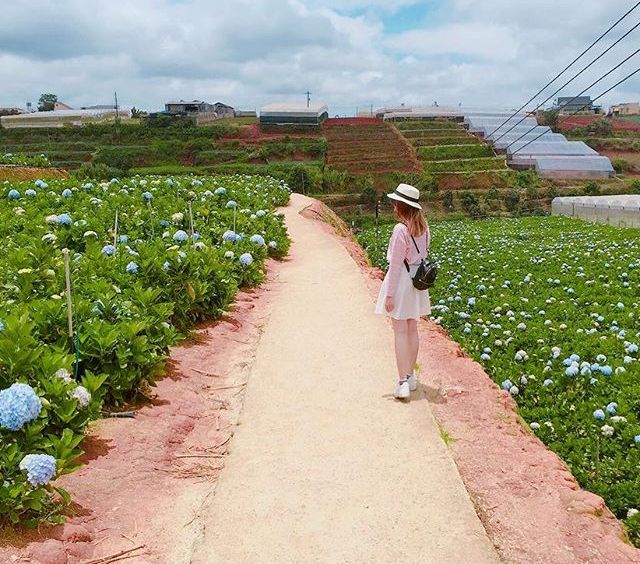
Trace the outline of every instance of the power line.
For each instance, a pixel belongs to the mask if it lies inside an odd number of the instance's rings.
[[[588,86],[581,92],[577,95],[572,98],[566,105],[569,105],[585,93],[594,86],[599,83],[619,68],[629,60],[640,52],[640,48],[639,48],[602,76],[594,82]],[[521,139],[538,127],[537,125],[531,128],[517,139],[507,146],[506,150],[507,150]],[[590,104],[586,104],[582,109]],[[590,103],[593,103],[593,99]]]
[[[610,51],[631,33],[640,26],[640,21],[635,26],[630,29],[602,53],[582,69],[575,75],[554,92],[535,108],[531,111],[536,111],[574,80],[580,76]],[[501,136],[494,140],[495,141],[499,140],[525,120],[528,117],[526,116],[519,121],[501,135]]]
[[[625,19],[631,13],[640,6],[640,0],[629,10],[613,24],[588,47],[558,74],[524,104],[517,110],[490,134],[491,136],[521,111],[548,87],[552,84],[589,51]]]
[[[628,75],[624,78],[592,100],[591,102],[584,105],[582,107],[568,115],[570,116],[575,115],[579,113],[584,109],[589,106],[589,104],[598,100],[616,88],[616,87],[625,82],[640,72],[640,67],[633,72]],[[547,133],[544,132],[538,136],[527,143],[512,153],[515,154]]]

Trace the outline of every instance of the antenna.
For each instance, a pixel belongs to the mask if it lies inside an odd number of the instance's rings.
[[[310,104],[310,99],[311,101],[310,95],[311,97],[311,91],[310,93],[307,89],[307,92],[305,92],[307,100],[307,108],[309,108]]]

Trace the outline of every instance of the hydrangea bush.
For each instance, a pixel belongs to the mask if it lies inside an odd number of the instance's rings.
[[[235,175],[223,177],[137,177],[84,186],[73,180],[0,183],[0,235],[4,244],[0,259],[0,428],[0,524],[4,521],[34,525],[42,518],[55,522],[69,495],[54,484],[56,476],[75,470],[86,423],[97,417],[104,402],[116,406],[132,399],[143,382],[151,383],[163,371],[168,351],[197,321],[222,315],[229,306],[239,287],[258,284],[263,278],[265,259],[285,256],[290,244],[282,216],[274,212],[276,207],[287,203],[291,191],[276,179]],[[70,250],[78,360],[77,367],[67,333],[63,247]],[[252,213],[237,213],[234,208],[249,209]],[[118,232],[114,232],[116,210],[118,214]],[[265,240],[277,242],[275,246],[264,245]]]
[[[505,391],[509,391],[534,433],[565,460],[582,486],[602,496],[612,511],[623,520],[633,541],[640,546],[640,453],[640,370],[638,350],[640,343],[640,230],[609,227],[565,218],[549,217],[440,223],[433,226],[433,255],[441,265],[436,286],[431,292],[432,318],[442,325]],[[391,226],[365,230],[359,237],[372,262],[386,269],[385,250]]]

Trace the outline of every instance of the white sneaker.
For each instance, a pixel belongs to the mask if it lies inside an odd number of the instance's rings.
[[[409,385],[410,391],[412,391],[412,392],[417,390],[418,381],[416,375],[412,375],[407,378],[407,381]]]
[[[394,397],[398,399],[405,399],[409,398],[410,394],[410,387],[408,381],[403,381],[405,382],[399,383],[394,393]]]

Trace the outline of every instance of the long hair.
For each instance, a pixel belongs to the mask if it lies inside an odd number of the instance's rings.
[[[418,237],[423,235],[428,229],[427,223],[423,215],[420,210],[403,202],[396,200],[393,201],[395,214],[400,220],[403,223],[407,226],[410,233],[413,237]]]

